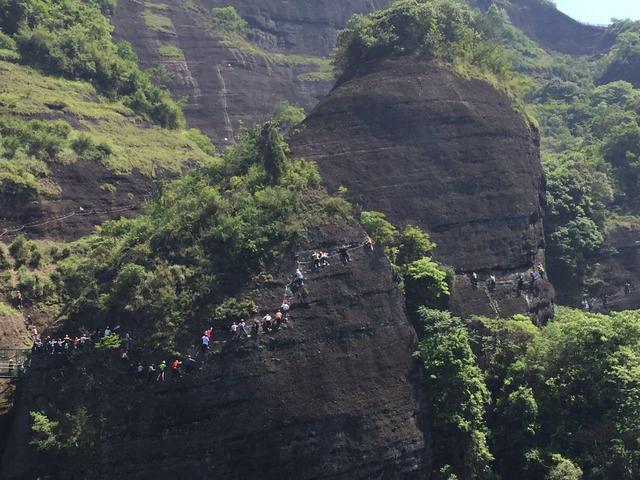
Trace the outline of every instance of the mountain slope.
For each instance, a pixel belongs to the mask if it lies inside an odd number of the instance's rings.
[[[544,244],[542,227],[544,184],[539,158],[537,130],[512,109],[511,101],[483,81],[465,80],[431,62],[410,58],[368,64],[343,80],[306,120],[304,131],[293,140],[293,152],[317,163],[330,189],[347,188],[347,196],[365,209],[382,211],[397,225],[413,224],[426,229],[438,244],[436,257],[460,273],[452,303],[462,313],[494,314],[497,307],[503,315],[528,310],[527,303],[542,316],[550,299],[548,291],[539,299],[516,296],[516,273],[527,275],[527,270],[544,261]],[[500,287],[495,296],[499,306],[484,291],[484,282],[491,272],[498,274]],[[483,282],[479,291],[471,288],[467,274],[479,272]]]

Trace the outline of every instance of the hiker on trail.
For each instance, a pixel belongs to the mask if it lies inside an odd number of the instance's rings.
[[[544,267],[542,263],[539,263],[537,267],[537,269],[541,279],[544,279],[545,277],[545,271]]]
[[[163,360],[158,366],[158,370],[159,372],[156,381],[160,381],[164,382],[165,380],[165,371],[167,367],[167,363]]]
[[[297,268],[295,273],[294,284],[298,286],[299,287],[303,287],[304,285],[304,275],[300,269],[301,268]]]
[[[631,293],[632,289],[632,285],[628,280],[624,285],[624,292],[625,296],[629,295]]]
[[[246,325],[246,321],[243,319],[241,319],[239,325],[238,324],[238,329],[240,336],[244,335],[245,336],[248,338],[252,337],[251,336],[248,331]]]
[[[180,378],[181,376],[180,368],[183,362],[176,358],[173,362],[172,364],[172,368],[173,378]]]
[[[585,297],[582,301],[582,307],[584,311],[589,311],[590,309],[589,303],[587,299]]]
[[[266,334],[267,333],[271,332],[273,319],[269,313],[267,313],[262,319],[262,324],[263,330]]]
[[[322,254],[318,251],[315,251],[312,255],[313,264],[315,269],[319,269],[320,268],[321,258]]]
[[[517,277],[517,294],[519,297],[524,289],[524,287],[525,281],[523,276],[522,273],[519,273]]]
[[[187,355],[187,357],[184,362],[185,371],[187,374],[192,372],[195,368],[195,361],[192,357],[191,355]]]
[[[124,345],[126,350],[129,350],[131,345],[132,340],[129,333],[126,333],[124,339]]]
[[[537,281],[538,277],[537,273],[533,270],[530,273],[530,286],[532,289],[535,285]]]
[[[105,337],[111,335],[112,333],[112,331],[110,327],[108,325],[104,331],[104,335]]]
[[[494,274],[490,274],[488,282],[489,288],[490,291],[493,292],[496,290],[497,281],[495,276]]]
[[[147,377],[147,381],[150,382],[155,378],[155,374],[156,370],[153,364],[150,364],[147,369],[148,373]]]
[[[343,265],[345,265],[351,262],[351,258],[349,252],[349,246],[347,245],[342,245],[339,250],[340,254],[341,262],[342,260]]]
[[[251,327],[251,334],[253,338],[257,340],[259,335],[260,327],[260,321],[259,319],[255,319],[252,324]]]
[[[280,329],[282,325],[284,322],[284,318],[282,313],[280,309],[278,309],[275,314],[275,322],[276,328]]]
[[[326,267],[330,266],[329,260],[329,256],[328,252],[324,251],[322,252],[321,253],[321,265],[322,267]]]
[[[373,242],[370,236],[369,235],[365,235],[365,238],[363,242],[363,246],[365,250],[373,251],[374,249]]]
[[[125,364],[129,361],[128,352],[125,350],[124,350],[121,355],[121,360],[123,364]]]
[[[140,362],[139,361],[136,370],[138,379],[142,380],[144,376],[144,367],[142,363]]]
[[[239,338],[238,327],[238,325],[236,321],[233,321],[232,326],[231,324],[230,331],[231,329],[233,339],[235,339]]]
[[[280,309],[283,313],[283,320],[285,324],[288,320],[288,313],[290,308],[289,304],[285,301],[280,307]]]
[[[205,334],[205,335],[202,336],[201,341],[201,353],[205,356],[209,348],[210,338],[210,337]]]
[[[205,336],[209,338],[210,339],[212,335],[212,327],[210,327],[204,331],[203,334]]]
[[[471,283],[474,289],[478,287],[478,276],[476,272],[474,270],[471,275]]]

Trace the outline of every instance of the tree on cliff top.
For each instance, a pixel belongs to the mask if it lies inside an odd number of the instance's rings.
[[[334,63],[337,69],[342,72],[368,61],[386,58],[414,55],[445,62],[467,64],[501,76],[508,70],[508,63],[504,58],[502,50],[493,39],[488,23],[482,14],[461,3],[441,0],[431,1],[427,3],[416,0],[401,0],[390,7],[365,16],[359,15],[354,16],[339,34],[336,48],[334,52]]]

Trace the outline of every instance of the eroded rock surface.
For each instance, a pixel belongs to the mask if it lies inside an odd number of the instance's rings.
[[[470,313],[507,315],[527,310],[546,317],[553,292],[546,281],[537,282],[537,287],[517,293],[517,275],[524,275],[528,284],[530,268],[544,261],[543,215],[544,179],[540,162],[538,131],[513,106],[508,98],[483,81],[463,79],[436,64],[412,58],[368,64],[347,76],[306,120],[303,132],[292,141],[295,154],[317,162],[330,191],[346,186],[348,198],[365,209],[384,212],[393,223],[401,227],[411,224],[426,228],[438,244],[436,257],[460,272],[452,304],[455,311],[464,315]],[[498,278],[497,291],[493,294],[487,290],[485,281],[492,271]],[[473,289],[467,275],[475,270],[480,276],[479,288]]]
[[[63,356],[37,356],[17,406],[16,420],[2,466],[2,480],[29,478],[48,473],[60,478],[129,479],[332,479],[422,479],[430,470],[429,436],[419,427],[419,373],[411,355],[416,347],[416,336],[405,315],[403,298],[392,278],[389,264],[380,251],[374,252],[353,251],[353,262],[346,267],[335,261],[331,267],[306,275],[307,298],[293,298],[290,329],[234,344],[226,334],[229,325],[215,325],[214,337],[218,342],[202,370],[182,380],[161,383],[138,381],[121,366],[117,351],[104,357],[88,352],[68,362]],[[72,410],[84,404],[94,419],[105,418],[94,454],[79,464],[36,453],[28,443],[28,411],[38,409],[49,413]],[[284,262],[273,283],[247,292],[265,312],[282,303],[283,286],[294,266],[293,255]],[[364,232],[349,224],[323,227],[323,234],[301,248],[301,259],[307,259],[306,249],[318,244],[334,249],[337,241],[359,241]],[[156,361],[160,359],[132,351],[132,360]],[[194,340],[203,326],[191,325]]]
[[[163,64],[174,76],[169,85],[176,98],[186,98],[185,110],[189,126],[201,129],[219,145],[231,144],[239,129],[259,123],[270,116],[278,102],[285,100],[309,110],[328,92],[332,84],[332,80],[306,80],[303,75],[318,69],[313,62],[329,54],[334,45],[337,29],[342,28],[353,13],[366,13],[391,2],[387,0],[326,0],[310,2],[305,0],[286,2],[241,0],[178,2],[143,2],[136,0],[119,0],[113,20],[116,40],[128,40],[133,46],[144,68]],[[233,5],[251,26],[250,41],[257,47],[264,49],[262,53],[236,45],[228,45],[208,24],[208,13],[213,7]],[[160,48],[169,45],[176,47],[183,53],[184,58],[166,58],[161,55]],[[163,18],[166,26],[154,28],[151,19]],[[281,54],[296,54],[298,57],[286,57]]]

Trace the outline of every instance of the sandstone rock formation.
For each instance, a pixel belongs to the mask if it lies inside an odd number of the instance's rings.
[[[589,25],[581,23],[558,10],[554,4],[545,0],[473,0],[473,3],[486,10],[491,4],[495,3],[506,11],[512,23],[543,48],[572,55],[589,55],[603,53],[615,43],[615,36],[601,26]]]
[[[547,282],[530,294],[516,295],[517,275],[524,274],[528,283],[528,270],[544,260],[543,213],[544,181],[539,155],[538,131],[513,106],[510,100],[487,83],[477,80],[466,80],[435,64],[413,58],[406,58],[369,64],[346,76],[326,99],[322,101],[305,122],[305,129],[292,141],[295,154],[317,162],[329,190],[346,187],[349,199],[366,209],[384,212],[393,223],[400,226],[411,224],[426,228],[439,245],[435,257],[454,267],[460,274],[452,302],[455,311],[464,315],[469,313],[506,315],[529,310],[544,317],[553,295]],[[496,294],[485,292],[484,281],[491,271],[499,277]],[[467,274],[474,271],[482,275],[480,288],[472,289]]]
[[[286,100],[310,110],[330,89],[332,81],[306,80],[301,75],[315,70],[314,62],[329,54],[335,43],[336,30],[344,26],[352,14],[368,12],[391,2],[387,0],[337,0],[280,2],[239,0],[155,3],[132,0],[120,0],[113,18],[116,40],[128,40],[139,55],[142,66],[149,67],[162,64],[175,75],[169,86],[177,98],[185,98],[187,102],[184,109],[190,126],[201,129],[219,145],[232,144],[234,136],[242,126],[258,123],[270,116],[279,101]],[[227,45],[208,25],[208,13],[212,7],[233,5],[251,26],[251,41],[257,46],[268,50],[261,51]],[[167,58],[162,56],[160,48],[167,45],[177,47],[185,58]],[[163,27],[154,26],[152,19],[160,19],[167,24]],[[298,54],[298,57],[287,57],[281,54]]]
[[[349,267],[338,264],[307,276],[308,297],[291,301],[291,327],[273,335],[262,335],[258,341],[218,343],[202,370],[182,380],[147,384],[127,375],[115,351],[105,356],[88,352],[69,361],[51,356],[36,357],[17,406],[16,419],[2,465],[0,479],[13,480],[52,474],[57,478],[134,479],[329,479],[422,479],[430,471],[429,434],[421,431],[419,371],[411,356],[416,346],[416,336],[404,313],[404,303],[383,253],[357,250]],[[28,412],[35,409],[47,412],[71,411],[84,404],[100,428],[94,454],[79,465],[61,456],[44,456],[28,446]],[[281,303],[284,284],[295,265],[293,255],[285,261],[271,286],[248,293],[265,312]],[[301,247],[301,252],[318,244],[334,248],[336,239],[359,240],[364,232],[354,225],[326,225],[320,235]],[[228,340],[227,325],[215,325],[214,338]],[[143,353],[131,352],[146,363],[158,359]],[[192,325],[196,345],[200,326]]]

